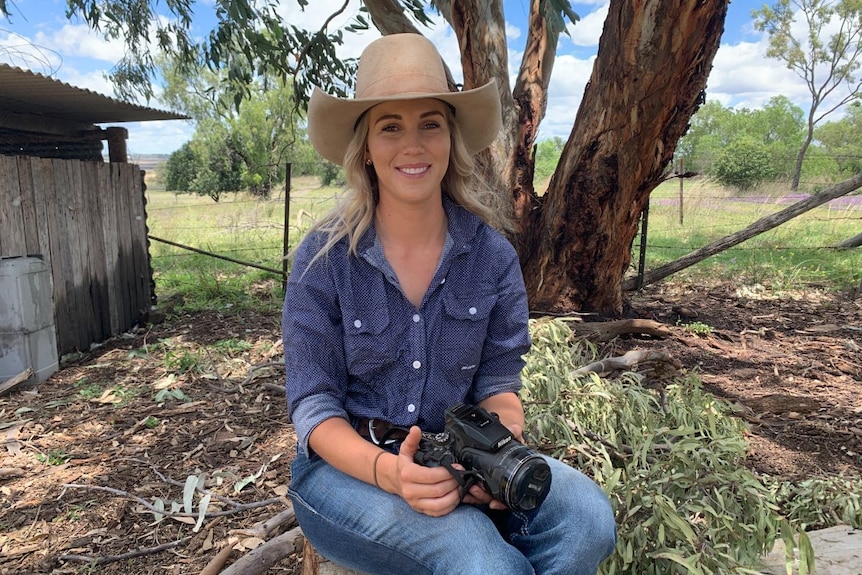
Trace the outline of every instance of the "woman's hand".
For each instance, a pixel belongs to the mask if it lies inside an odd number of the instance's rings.
[[[396,482],[395,488],[398,494],[416,511],[434,517],[446,515],[455,509],[461,502],[461,492],[457,481],[445,467],[425,467],[414,462],[414,455],[418,450],[422,432],[417,426],[413,426],[408,435],[402,443],[395,464],[394,478]]]

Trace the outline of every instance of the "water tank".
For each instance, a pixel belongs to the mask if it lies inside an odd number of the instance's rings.
[[[0,258],[0,384],[30,368],[34,372],[28,383],[42,382],[58,370],[58,357],[53,304],[53,287],[50,269],[40,256]]]

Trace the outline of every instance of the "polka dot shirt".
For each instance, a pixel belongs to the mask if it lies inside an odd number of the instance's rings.
[[[443,431],[444,411],[456,402],[476,403],[495,394],[519,391],[524,354],[529,350],[528,309],[523,280],[515,251],[508,241],[473,214],[444,199],[449,231],[437,271],[418,309],[402,293],[395,274],[385,258],[372,225],[359,242],[358,257],[349,255],[346,239],[309,266],[324,239],[320,234],[308,236],[299,248],[287,286],[282,318],[288,411],[296,429],[300,449],[308,453],[307,438],[315,427],[328,418],[341,417],[355,425],[361,418],[378,418],[400,426],[418,425],[425,431]]]

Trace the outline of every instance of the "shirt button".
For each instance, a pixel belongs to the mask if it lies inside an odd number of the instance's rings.
[[[421,366],[421,362],[417,360],[413,362],[412,365],[414,369],[419,369]]]
[[[420,322],[420,318],[421,319],[419,314],[414,314],[412,318],[415,324],[416,323]]]
[[[362,327],[362,323],[361,320],[357,319],[358,320],[355,320],[353,324],[356,329],[357,327],[357,329]]]
[[[446,278],[444,278],[441,280],[441,284],[444,284],[446,282]]]
[[[415,405],[411,403],[407,407],[407,411],[410,413],[416,412],[415,411],[416,408]]]
[[[468,311],[468,312],[470,315],[474,315],[477,313],[477,309],[474,307],[470,307]]]

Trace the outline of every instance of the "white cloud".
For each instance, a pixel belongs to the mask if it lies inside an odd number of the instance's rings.
[[[558,137],[567,138],[573,126],[576,114],[581,102],[586,84],[591,74],[595,58],[582,59],[569,55],[558,55],[555,60],[554,68],[548,91],[549,95],[546,115],[540,127],[539,139]]]
[[[65,24],[59,29],[46,32],[40,31],[36,33],[33,39],[35,43],[56,51],[67,57],[83,57],[112,64],[116,62],[119,55],[123,53],[123,42],[119,40],[105,40],[102,35],[92,31],[85,24]]]
[[[507,22],[506,25],[506,37],[512,41],[516,41],[520,39],[522,33],[520,28]]]
[[[573,24],[569,23],[567,26],[569,36],[561,35],[561,43],[569,42],[574,45],[586,47],[597,46],[607,17],[610,2],[604,1],[596,4],[596,9],[588,12],[576,8],[576,12],[580,16],[580,20]]]
[[[725,106],[738,108],[745,107],[751,109],[761,108],[774,96],[783,95],[804,109],[807,109],[809,95],[804,83],[780,61],[766,58],[766,41],[762,39],[758,42],[741,42],[735,45],[721,45],[715,57],[707,85],[707,100],[717,100]]]
[[[134,162],[136,157],[155,154],[169,154],[178,149],[185,143],[190,140],[194,132],[193,122],[178,120],[161,121],[138,122],[118,124],[128,130],[129,136],[127,143],[127,149],[130,161]],[[107,127],[107,123],[101,127]]]

